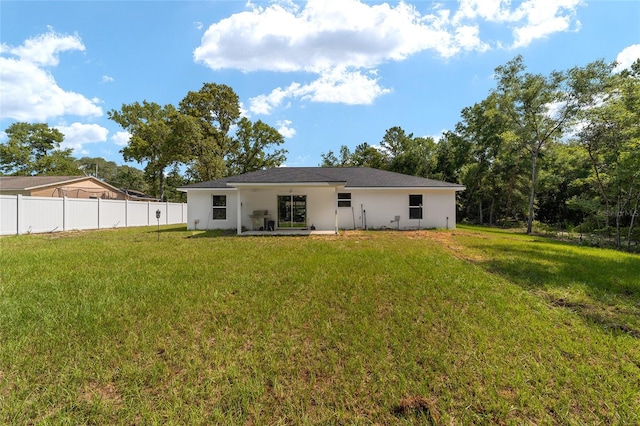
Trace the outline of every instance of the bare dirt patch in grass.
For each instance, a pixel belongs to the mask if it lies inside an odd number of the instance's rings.
[[[112,405],[118,405],[122,402],[122,398],[114,383],[110,382],[105,384],[94,382],[89,382],[80,393],[80,400],[91,404],[97,400]]]
[[[484,260],[484,257],[477,253],[472,253],[456,241],[456,235],[463,232],[459,231],[426,231],[411,231],[408,235],[408,239],[425,239],[436,242],[451,252],[456,258],[472,262],[476,262]]]
[[[408,396],[400,400],[393,408],[393,414],[398,417],[408,417],[418,415],[422,415],[426,417],[429,424],[438,424],[440,417],[436,409],[435,408],[436,402],[435,398],[426,398],[422,396]]]

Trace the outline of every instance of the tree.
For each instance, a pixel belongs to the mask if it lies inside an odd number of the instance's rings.
[[[118,166],[114,161],[108,161],[101,157],[83,157],[75,161],[79,168],[87,175],[96,177],[110,183],[113,179],[117,172]]]
[[[351,156],[351,162],[353,166],[360,167],[369,167],[379,169],[386,169],[387,165],[385,156],[379,149],[365,142],[356,146],[352,155]]]
[[[386,161],[388,170],[415,176],[428,177],[434,172],[436,166],[435,145],[433,138],[429,137],[414,137],[412,133],[408,134],[400,127],[396,126],[387,130],[381,142],[382,151],[387,155]]]
[[[183,203],[187,201],[187,194],[183,192],[178,191],[177,188],[185,185],[189,183],[188,179],[181,175],[178,165],[173,165],[166,177],[166,188],[165,192],[167,201],[174,202],[179,202]]]
[[[194,137],[184,129],[189,128],[187,119],[179,114],[175,107],[168,105],[162,106],[145,100],[141,105],[137,102],[129,105],[123,104],[120,111],[112,110],[108,112],[109,118],[115,121],[131,134],[129,144],[120,151],[126,161],[134,160],[144,165],[145,176],[157,198],[164,199],[165,170],[169,167],[184,160],[184,141]]]
[[[189,166],[189,173],[194,180],[212,180],[225,176],[227,172],[226,160],[229,156],[234,154],[235,142],[229,135],[230,127],[235,124],[240,116],[239,98],[232,88],[223,84],[205,83],[198,92],[190,91],[180,103],[179,108],[181,113],[188,117],[191,117],[193,121],[184,120],[183,125],[192,129],[188,133],[192,135],[191,140],[183,145]]]
[[[640,61],[639,59],[630,70],[609,77],[607,86],[598,98],[599,102],[591,108],[585,109],[582,117],[584,125],[578,135],[580,142],[587,152],[592,165],[593,179],[599,192],[601,203],[606,214],[607,227],[612,216],[615,220],[615,242],[617,247],[621,248],[621,234],[623,225],[628,223],[627,242],[629,246],[640,200]]]
[[[64,135],[58,130],[50,127],[44,123],[35,123],[17,122],[10,125],[5,132],[8,137],[8,141],[0,145],[0,172],[7,174],[24,176],[37,175],[79,175],[78,170],[71,155],[72,149],[61,149],[60,145],[64,139]]]
[[[322,160],[320,167],[368,167],[380,169],[387,169],[386,155],[381,150],[365,142],[356,146],[353,153],[346,145],[341,145],[339,154],[340,158],[338,159],[332,150],[321,154]]]
[[[125,191],[129,190],[133,190],[145,193],[149,192],[149,188],[145,178],[144,172],[139,169],[127,165],[117,166],[114,176],[107,181],[110,184]]]
[[[509,121],[512,128],[507,137],[518,141],[531,158],[531,176],[528,211],[527,233],[531,233],[534,214],[534,206],[538,169],[537,163],[543,149],[547,143],[560,138],[580,109],[593,100],[594,90],[607,68],[602,61],[595,62],[582,69],[575,68],[566,73],[554,71],[548,76],[526,73],[522,56],[518,56],[505,65],[496,68],[495,73],[498,84],[494,92],[498,98],[499,109]]]
[[[459,135],[456,132],[448,131],[443,134],[436,146],[435,153],[435,160],[436,164],[433,176],[437,179],[456,183],[460,182],[460,172],[462,168],[468,161],[472,145],[471,141]]]
[[[232,145],[226,160],[227,175],[235,175],[268,168],[278,167],[286,161],[286,150],[276,148],[284,143],[284,137],[274,128],[266,124],[260,120],[254,123],[244,117],[239,121],[235,136],[232,140]]]

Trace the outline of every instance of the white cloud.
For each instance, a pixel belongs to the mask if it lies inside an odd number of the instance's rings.
[[[194,60],[214,70],[235,69],[243,71],[304,72],[317,75],[316,80],[307,84],[296,83],[250,99],[250,111],[256,114],[269,114],[274,107],[283,105],[285,99],[291,97],[320,102],[339,102],[349,104],[368,104],[389,91],[379,85],[377,80],[364,76],[376,71],[381,64],[392,61],[402,61],[423,51],[432,51],[446,59],[466,51],[485,51],[491,48],[522,47],[537,39],[559,31],[566,31],[580,27],[574,15],[583,0],[526,0],[515,6],[508,0],[461,0],[455,13],[445,8],[452,3],[436,3],[430,13],[421,13],[413,6],[401,1],[394,5],[369,3],[359,0],[308,0],[302,6],[287,0],[254,4],[249,0],[246,11],[234,14],[209,26],[202,37],[201,44],[194,51]],[[482,35],[482,23],[504,24],[510,31],[512,40],[484,41]]]
[[[3,83],[0,87],[0,117],[24,121],[45,121],[50,118],[68,114],[82,116],[102,116],[102,110],[99,105],[100,100],[96,98],[90,99],[81,94],[70,91],[66,91],[57,84],[52,74],[44,66],[56,66],[59,62],[59,53],[70,50],[77,50],[84,51],[84,46],[77,35],[71,36],[60,35],[51,31],[50,32],[27,40],[19,47],[2,46],[0,60],[0,79]]]
[[[402,2],[393,7],[387,4],[371,5],[355,0],[332,1],[320,0],[309,0],[301,12],[275,4],[232,15],[210,26],[204,34],[201,45],[194,50],[194,59],[214,69],[231,68],[246,71],[268,70],[273,71],[307,71],[316,72],[337,66],[352,67],[374,67],[387,60],[401,60],[424,49],[433,49],[447,57],[461,49],[447,26],[446,18],[435,15],[422,16],[411,6]]]
[[[255,114],[270,114],[273,108],[279,107],[288,98],[296,98],[313,102],[342,103],[350,105],[367,105],[373,103],[376,98],[391,91],[380,86],[377,79],[364,75],[359,71],[352,71],[342,68],[335,68],[324,71],[319,78],[308,84],[292,83],[286,88],[277,88],[267,95],[262,95],[249,99],[249,110]]]
[[[640,44],[634,44],[623,49],[617,56],[616,61],[618,64],[613,71],[619,72],[630,67],[636,60],[640,59]]]
[[[117,131],[111,138],[111,139],[116,145],[121,146],[125,146],[128,144],[131,137],[131,134],[125,131]]]
[[[513,48],[523,47],[538,39],[544,38],[554,33],[580,29],[580,23],[575,17],[578,7],[583,6],[584,0],[528,0],[521,2],[514,10],[510,0],[461,0],[460,5],[452,21],[455,26],[467,21],[480,21],[503,24],[508,24],[512,31],[513,42],[497,40],[496,47],[509,46]]]
[[[395,5],[365,3],[358,0],[309,0],[302,9],[277,3],[262,8],[249,3],[250,10],[232,15],[213,24],[207,29],[194,53],[194,61],[203,63],[214,70],[228,68],[246,71],[317,71],[338,66],[373,68],[386,61],[401,60],[424,50],[432,50],[446,58],[465,50],[485,50],[490,46],[480,39],[479,24],[483,22],[508,23],[513,30],[514,46],[523,46],[535,39],[544,37],[554,32],[567,30],[575,21],[575,12],[584,0],[526,0],[513,10],[510,0],[462,0],[455,15],[438,3],[431,14],[421,14],[411,5],[401,2]]]
[[[114,80],[114,78],[110,76],[104,75],[102,78],[102,82],[105,83],[113,82]]]
[[[68,35],[63,35],[55,33],[51,27],[49,32],[26,40],[23,45],[14,48],[10,48],[9,52],[17,56],[22,60],[38,65],[47,66],[56,66],[59,62],[59,53],[71,50],[85,51],[85,47],[77,34],[72,36]]]
[[[276,122],[276,126],[278,126],[277,130],[283,137],[287,138],[291,138],[296,135],[296,131],[292,126],[291,128],[292,122],[289,120],[283,120]]]
[[[82,146],[92,143],[106,142],[109,130],[97,124],[85,124],[76,122],[67,127],[63,125],[55,126],[65,137],[63,143],[60,145],[64,148],[73,148],[74,152],[79,153],[86,153]]]

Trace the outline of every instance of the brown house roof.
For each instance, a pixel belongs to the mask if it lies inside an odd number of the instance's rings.
[[[138,191],[130,190],[124,191],[92,176],[0,176],[0,191],[4,190],[11,191],[21,191],[32,190],[49,187],[69,184],[86,180],[90,180],[110,189],[115,192],[123,193],[133,199],[137,199],[153,201],[157,201],[157,199]]]
[[[0,189],[13,190],[28,190],[55,185],[71,183],[91,178],[86,176],[0,176]]]

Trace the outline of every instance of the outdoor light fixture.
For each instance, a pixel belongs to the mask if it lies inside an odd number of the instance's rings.
[[[160,230],[160,223],[161,211],[162,210],[158,209],[156,211],[156,216],[158,224],[157,238],[159,242]]]

